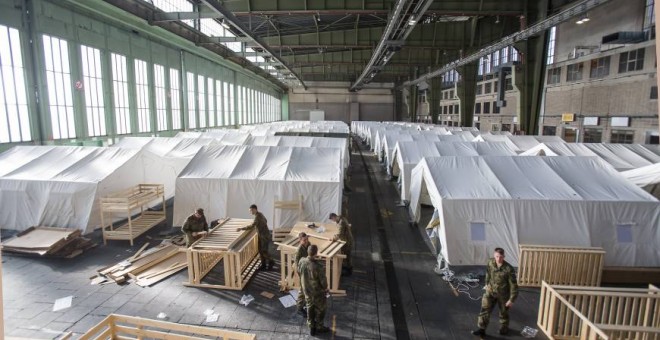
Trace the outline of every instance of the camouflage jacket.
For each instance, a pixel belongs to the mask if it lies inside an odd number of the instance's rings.
[[[205,218],[205,216],[201,216],[201,218],[196,218],[195,214],[188,217],[183,225],[182,230],[185,233],[191,232],[195,232],[208,231],[209,229],[208,224]]]
[[[325,268],[319,260],[306,257],[301,259],[299,265],[302,289],[306,298],[323,297],[327,288],[327,282],[325,272]]]
[[[488,261],[486,273],[486,283],[489,287],[489,292],[508,298],[512,303],[516,298],[518,294],[518,286],[516,278],[516,274],[514,268],[506,261],[498,268],[497,264],[494,258],[492,258]]]
[[[256,228],[260,238],[269,238],[270,236],[270,232],[267,225],[267,220],[264,215],[260,212],[256,212],[253,223],[245,227],[245,230],[251,230],[255,228]]]
[[[300,244],[297,250],[295,261],[296,268],[298,269],[298,272],[300,272],[299,264],[301,259],[307,257],[308,255],[308,251],[309,243],[308,245],[304,245]]]
[[[352,245],[353,241],[353,237],[351,227],[348,222],[346,218],[340,216],[338,221],[339,227],[339,232],[337,235],[340,240],[345,241],[348,246]]]

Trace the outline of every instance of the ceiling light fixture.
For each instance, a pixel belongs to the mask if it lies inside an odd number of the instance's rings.
[[[589,21],[590,21],[590,18],[589,18],[587,13],[586,13],[582,15],[581,15],[577,21],[576,20],[576,24],[580,25]]]
[[[417,21],[413,18],[411,18],[408,22],[408,23],[410,26],[414,26],[415,25]]]

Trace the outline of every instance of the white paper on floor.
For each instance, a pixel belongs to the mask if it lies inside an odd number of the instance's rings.
[[[214,314],[214,310],[212,309],[208,309],[204,311],[204,315],[207,316]]]
[[[286,295],[284,296],[279,298],[280,301],[284,307],[284,308],[288,308],[293,306],[296,305],[296,300],[290,295]]]
[[[65,309],[71,307],[72,303],[73,296],[67,296],[67,297],[56,299],[53,307],[53,311],[57,311]]]
[[[297,300],[299,295],[300,294],[298,290],[294,289],[293,289],[289,291],[289,294],[295,299],[293,300]]]
[[[207,316],[206,321],[208,323],[217,322],[218,318],[219,318],[219,314],[215,313],[217,314],[211,314]]]

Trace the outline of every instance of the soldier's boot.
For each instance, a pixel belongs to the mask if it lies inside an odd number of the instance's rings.
[[[268,270],[270,270],[274,267],[274,263],[275,264],[273,259],[270,259],[268,262]]]
[[[486,332],[485,334],[485,329],[481,328],[478,329],[473,331],[472,330],[472,334],[478,336],[485,336]]]
[[[312,327],[310,327],[310,335],[315,336],[316,334],[316,328]]]
[[[330,328],[329,328],[325,326],[319,326],[321,327],[317,327],[316,330],[319,333],[325,333],[330,332]]]
[[[502,335],[508,335],[509,331],[508,326],[506,325],[502,325],[499,330],[499,334]]]

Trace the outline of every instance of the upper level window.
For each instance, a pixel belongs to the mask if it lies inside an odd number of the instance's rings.
[[[601,78],[609,75],[610,63],[610,56],[601,58],[595,59],[591,61],[590,78]]]
[[[623,73],[628,72],[641,70],[643,69],[644,59],[645,50],[643,48],[635,50],[621,53],[619,56],[619,73]]]
[[[583,67],[583,63],[578,63],[576,64],[568,65],[567,68],[567,76],[566,80],[570,82],[573,81],[577,81],[582,80]]]

